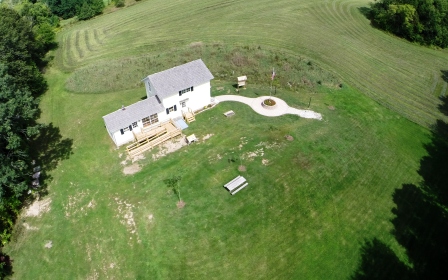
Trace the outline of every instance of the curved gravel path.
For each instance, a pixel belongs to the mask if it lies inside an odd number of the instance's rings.
[[[263,96],[256,98],[250,98],[237,95],[221,95],[219,96],[214,96],[216,103],[230,101],[240,102],[245,104],[249,106],[256,112],[261,115],[270,117],[274,117],[283,115],[287,114],[291,114],[299,116],[303,118],[309,118],[313,119],[322,120],[322,115],[313,111],[309,110],[300,110],[295,108],[289,107],[285,101],[276,97],[272,97],[270,98],[276,102],[275,108],[267,108],[262,106],[262,103],[264,100],[269,98],[269,96]]]

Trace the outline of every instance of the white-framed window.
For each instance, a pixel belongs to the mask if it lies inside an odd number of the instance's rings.
[[[173,112],[174,110],[174,106],[168,108],[168,112]]]
[[[129,127],[126,127],[122,129],[123,131],[124,132],[129,131]]]
[[[151,115],[142,119],[143,128],[144,127],[145,127],[153,124],[158,122],[159,121],[158,119],[158,115],[156,114],[152,114],[154,115]]]

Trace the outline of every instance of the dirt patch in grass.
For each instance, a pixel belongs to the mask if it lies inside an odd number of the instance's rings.
[[[293,136],[289,135],[287,135],[286,134],[285,139],[289,141],[293,141],[294,140]]]
[[[238,168],[239,171],[241,172],[245,172],[246,170],[246,166],[242,165],[241,164]]]
[[[52,248],[53,245],[51,240],[47,241],[47,243],[43,246],[48,249]]]
[[[136,173],[140,171],[141,169],[140,165],[137,163],[135,163],[129,166],[124,167],[123,172],[126,175],[131,175]]]
[[[333,106],[328,106],[328,109],[333,111],[334,109],[335,111],[335,107]]]
[[[39,216],[44,213],[48,212],[50,209],[51,199],[49,198],[48,198],[41,200],[37,200],[27,208],[24,214],[25,217],[35,217]]]
[[[181,200],[182,201],[177,202],[177,208],[180,209],[184,208],[186,204],[185,202]]]
[[[215,134],[209,134],[205,135],[202,139],[204,141],[208,139],[214,135]]]
[[[133,209],[136,207],[124,200],[120,200],[119,198],[116,198],[114,199],[117,205],[116,209],[117,209],[118,214],[116,216],[119,220],[121,224],[125,226],[127,230],[130,234],[135,236],[137,243],[141,243],[141,240],[137,231],[137,228],[134,217],[134,213]],[[134,237],[130,236],[130,240],[134,239],[132,238]],[[131,241],[130,241],[129,245],[132,245]]]
[[[159,151],[156,153],[152,155],[152,157],[154,161],[159,159],[160,158],[165,156],[170,153],[174,152],[187,145],[187,144],[184,137],[182,136],[170,140],[163,143],[164,144],[159,145]]]
[[[22,224],[25,229],[28,230],[38,230],[38,228],[33,226],[31,226],[27,223],[25,222]]]
[[[265,166],[269,164],[269,160],[267,159],[262,159],[262,164]]]

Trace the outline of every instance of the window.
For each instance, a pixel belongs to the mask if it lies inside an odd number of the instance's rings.
[[[180,91],[179,92],[179,96],[181,96],[186,93],[192,91],[193,91],[193,87],[189,87],[189,88],[184,89]]]
[[[153,124],[158,122],[158,115],[156,114],[152,114],[154,115],[151,115],[142,119],[143,126],[145,127]]]
[[[137,122],[133,122],[132,125],[133,128],[136,128],[137,126]]]
[[[122,129],[123,131],[124,132],[129,131],[129,127],[126,127]]]
[[[151,123],[156,123],[160,120],[158,120],[158,115],[156,114],[154,114],[150,116]]]
[[[166,114],[168,115],[170,112],[177,111],[177,107],[175,104],[174,106],[167,108],[166,109]]]
[[[182,108],[186,107],[186,102],[187,104],[188,99],[184,99],[186,100],[183,100],[179,102]]]

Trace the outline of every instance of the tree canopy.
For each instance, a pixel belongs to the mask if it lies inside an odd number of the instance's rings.
[[[413,42],[417,42],[421,44],[438,46],[444,48],[448,47],[448,0],[381,0],[371,4],[371,9],[368,16],[374,26]]]
[[[71,18],[71,17],[78,16],[79,19],[84,20],[91,18],[102,13],[104,6],[103,0],[46,0],[46,2],[54,14],[64,19]]]
[[[1,121],[0,127],[0,245],[8,239],[10,230],[16,213],[21,207],[21,197],[28,188],[31,178],[30,155],[29,151],[30,139],[39,133],[39,126],[35,121],[39,114],[38,105],[38,98],[46,89],[46,84],[36,65],[43,58],[39,56],[42,52],[36,44],[36,40],[30,24],[14,10],[6,8],[0,8],[0,117]]]

